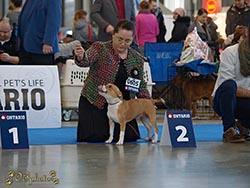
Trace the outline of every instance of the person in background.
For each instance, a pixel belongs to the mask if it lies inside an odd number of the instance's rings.
[[[218,27],[215,23],[212,18],[208,16],[207,19],[207,24],[208,30],[210,34],[211,38],[211,41],[213,41],[213,45],[211,47],[214,51],[214,61],[217,62],[219,61],[220,52],[219,51],[219,35],[217,31]]]
[[[173,13],[174,25],[172,32],[172,36],[169,40],[168,42],[183,42],[185,39],[188,33],[188,29],[190,25],[190,22],[191,20],[189,16],[186,16],[185,10],[182,8],[176,8]]]
[[[107,84],[108,83],[115,83],[121,91],[125,100],[128,100],[136,96],[139,98],[150,98],[150,95],[147,89],[147,85],[143,78],[144,57],[140,55],[140,53],[130,47],[134,36],[134,25],[131,21],[125,20],[120,20],[114,29],[112,40],[106,42],[98,41],[92,44],[88,50],[84,50],[81,45],[77,45],[74,51],[76,65],[83,67],[90,66],[89,72],[82,90],[79,102],[79,117],[77,131],[77,142],[103,142],[107,140],[109,136],[109,124],[107,116],[107,103],[104,97],[98,94],[98,86]],[[136,120],[132,120],[126,127],[125,134],[125,141],[135,141],[140,137]],[[138,78],[140,81],[138,92],[131,91],[126,87],[126,79]],[[114,141],[117,141],[119,137],[119,124],[115,125]]]
[[[216,42],[217,41],[213,41],[209,31],[209,29],[207,25],[207,17],[208,13],[206,9],[202,8],[200,8],[197,13],[197,15],[194,21],[189,27],[188,31],[189,33],[191,32],[196,28],[198,34],[202,41],[206,42],[210,48],[211,50],[210,60],[214,62],[214,55],[217,53],[215,52],[218,46]]]
[[[240,143],[250,139],[249,131],[250,123],[250,69],[250,36],[247,37],[241,36],[240,40],[234,45],[228,47],[222,52],[221,57],[221,61],[219,69],[218,75],[212,96],[214,97],[213,104],[214,111],[222,118],[223,128],[223,141],[233,143]],[[248,30],[248,34],[250,33]]]
[[[250,0],[245,0],[245,3],[249,4],[247,5],[250,6]]]
[[[234,33],[235,30],[238,25],[245,26],[247,27],[249,25],[250,21],[250,8],[249,4],[245,3],[245,0],[235,0],[233,4],[230,7],[227,12],[226,19],[226,35],[228,36]]]
[[[96,41],[97,37],[95,32],[93,28],[90,23],[87,22],[87,13],[86,11],[81,9],[81,10],[76,11],[74,15],[72,27],[73,35],[72,35],[74,40],[77,40],[81,42],[86,41],[87,41],[91,42]]]
[[[207,24],[208,30],[210,34],[212,42],[213,41],[217,41],[218,39],[218,33],[217,31],[218,27],[215,23],[212,18],[208,16],[207,19]]]
[[[235,45],[235,44],[239,43],[239,42],[242,38],[246,38],[247,36],[247,27],[243,26],[237,26],[235,32],[233,34],[229,35],[229,36],[225,41],[225,45],[224,49],[228,47],[229,46]]]
[[[12,36],[12,26],[11,26],[9,18],[5,17],[4,17],[0,19],[0,65],[9,65],[18,64],[19,62],[18,52],[16,48],[16,38],[13,34]]]
[[[11,26],[18,25],[18,18],[21,11],[22,7],[23,0],[10,0],[9,12],[7,13],[6,18],[7,16],[10,20],[10,22]]]
[[[120,19],[126,19],[131,21],[135,24],[135,15],[134,4],[134,0],[95,0],[92,6],[90,16],[95,23],[97,24],[98,28],[98,35],[97,40],[102,41],[110,41],[114,32],[114,28]]]
[[[58,40],[58,34],[61,23],[62,17],[62,4],[61,0],[42,0],[44,1],[36,0],[26,0],[21,12],[19,16],[18,27],[18,32],[20,40],[20,54],[19,56],[21,65],[54,65],[54,54],[59,51]]]
[[[149,7],[149,3],[146,1],[144,0],[140,2],[139,8],[139,12],[137,16],[136,17],[136,34],[137,43],[138,43],[141,54],[144,54],[144,46],[145,42],[157,42],[156,36],[159,34],[159,28],[157,18],[152,14],[151,13]]]
[[[149,1],[150,10],[152,14],[153,14],[157,17],[159,28],[159,34],[157,36],[157,42],[166,42],[165,37],[167,31],[164,21],[164,19],[161,8],[157,6],[157,0],[149,0],[148,3]]]
[[[206,9],[202,8],[200,8],[197,13],[197,15],[194,21],[190,26],[188,30],[188,32],[192,32],[196,26],[197,32],[200,37],[204,42],[208,42],[211,41],[211,37],[207,26],[207,17],[208,13]]]

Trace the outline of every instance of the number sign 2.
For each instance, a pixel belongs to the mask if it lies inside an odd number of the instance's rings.
[[[165,115],[163,129],[161,137],[160,145],[172,145],[172,147],[196,147],[196,142],[194,134],[191,116],[190,111],[173,111],[169,110],[171,111],[167,111]]]
[[[27,123],[26,112],[22,111],[18,112],[17,111],[13,112],[0,111],[0,127],[1,132],[0,137],[1,137],[2,149],[24,149],[29,148],[28,134],[27,127]]]

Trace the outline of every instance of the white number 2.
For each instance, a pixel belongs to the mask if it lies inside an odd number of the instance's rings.
[[[181,125],[178,126],[177,125],[175,129],[178,130],[176,131],[181,130],[181,133],[177,139],[178,142],[188,142],[189,140],[189,138],[187,137],[185,137],[187,133],[187,131],[186,127],[185,127]]]
[[[15,144],[19,144],[18,134],[18,130],[15,126],[14,128],[9,129],[9,133],[13,133],[13,143]]]

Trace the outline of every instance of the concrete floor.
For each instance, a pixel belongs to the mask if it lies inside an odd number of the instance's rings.
[[[29,150],[0,151],[0,161],[1,165],[0,180],[0,187],[5,188],[9,187],[22,188],[32,187],[39,188],[50,188],[54,187],[65,188],[135,188],[139,187],[148,188],[156,187],[187,188],[226,188],[230,187],[245,188],[250,188],[250,180],[249,176],[250,170],[250,143],[238,144],[225,144],[221,142],[203,142],[198,144],[197,148],[185,148],[173,149],[168,146],[161,146],[158,144],[128,144],[121,146],[98,144],[65,145],[41,146],[31,146]],[[45,176],[50,177],[50,171],[55,171],[54,178],[58,178],[58,184],[56,185],[51,181],[47,180],[42,182],[41,178]],[[30,187],[29,182],[30,178],[25,179],[24,175],[28,173],[35,180]],[[13,183],[7,186],[7,182]]]
[[[250,188],[250,142],[238,144],[234,144],[219,142],[198,142],[196,148],[182,148],[174,149],[169,146],[160,146],[160,144],[143,143],[139,144],[130,144],[128,143],[123,146],[118,146],[107,144],[52,145],[36,146],[32,146],[27,150],[0,150],[0,188],[25,188],[29,187],[36,188],[51,188],[55,187],[60,188],[140,188],[138,187],[148,188],[156,187],[169,188]]]

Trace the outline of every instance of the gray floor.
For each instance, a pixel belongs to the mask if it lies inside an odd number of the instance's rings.
[[[139,187],[148,188],[158,187],[171,188],[237,188],[250,188],[250,142],[239,144],[232,144],[220,142],[198,142],[196,148],[182,148],[174,149],[169,146],[161,146],[157,144],[144,143],[140,144],[126,144],[122,146],[99,144],[61,145],[37,146],[32,146],[27,150],[0,150],[0,188],[25,188],[29,187],[40,188],[50,188],[54,187],[63,188],[135,188]],[[64,126],[70,126],[72,123],[64,124]],[[32,177],[33,183],[30,182]]]

